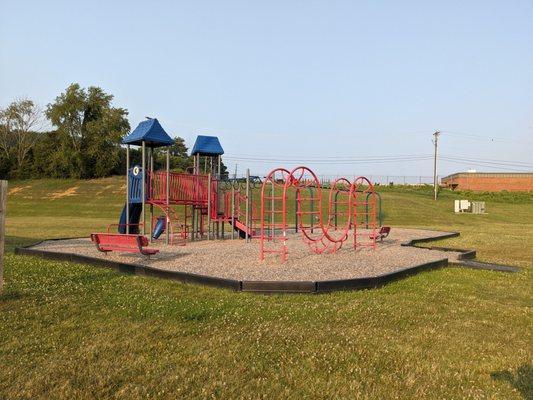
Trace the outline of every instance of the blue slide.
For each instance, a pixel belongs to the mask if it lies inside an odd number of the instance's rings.
[[[129,208],[129,222],[130,226],[129,233],[132,234],[139,234],[139,226],[138,226],[142,212],[142,203],[130,203]],[[126,234],[126,204],[122,211],[120,218],[118,230],[120,234]]]

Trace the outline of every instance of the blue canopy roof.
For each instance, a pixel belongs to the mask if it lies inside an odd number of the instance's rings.
[[[170,146],[174,144],[174,140],[167,134],[156,118],[143,121],[128,135],[122,140],[123,144],[137,145],[141,147],[143,140],[148,147],[155,147]]]
[[[191,155],[197,154],[211,156],[224,154],[224,150],[220,144],[218,137],[212,136],[208,136],[198,135],[192,150]]]

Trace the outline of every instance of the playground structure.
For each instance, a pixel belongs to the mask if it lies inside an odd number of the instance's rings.
[[[251,178],[248,169],[245,179],[230,178],[221,172],[223,150],[217,137],[211,136],[198,136],[191,152],[194,162],[191,173],[170,172],[170,148],[175,142],[163,129],[156,119],[149,119],[143,122],[122,141],[126,146],[126,201],[118,224],[111,225],[108,229],[109,236],[111,226],[118,226],[118,234],[150,236],[145,240],[151,243],[164,238],[165,244],[185,245],[187,241],[227,238],[226,223],[231,227],[231,238],[240,237],[247,242],[254,238],[260,239],[260,259],[264,260],[267,254],[279,254],[282,262],[288,258],[287,241],[292,234],[300,234],[313,253],[336,253],[353,236],[353,249],[364,247],[375,248],[380,234],[377,230],[381,223],[381,200],[372,183],[363,176],[350,181],[345,178],[339,178],[328,184],[321,184],[314,172],[302,165],[290,171],[283,168],[276,168],[268,174],[263,182]],[[166,147],[166,171],[154,171],[155,158],[159,147]],[[130,146],[141,146],[141,166],[130,167]],[[260,207],[253,199],[254,192],[260,192]],[[323,190],[328,192],[327,203],[323,198]],[[287,218],[290,213],[294,213],[294,220]]]
[[[122,141],[126,146],[127,177],[126,182],[126,202],[118,224],[118,232],[122,234],[145,234],[149,232],[151,242],[157,240],[164,234],[165,244],[174,244],[185,245],[187,240],[211,239],[225,237],[225,222],[233,227],[232,238],[237,234],[248,241],[255,234],[255,224],[253,204],[251,200],[251,189],[254,185],[250,180],[248,172],[244,182],[221,175],[221,157],[224,152],[217,137],[209,136],[198,136],[191,153],[194,160],[193,173],[178,173],[170,171],[170,148],[174,143],[156,119],[149,119],[140,123],[138,127]],[[166,147],[166,171],[154,171],[155,149],[159,147]],[[130,168],[130,148],[133,144],[141,147],[141,165]],[[149,224],[147,224],[147,215],[149,211]]]
[[[322,189],[316,174],[305,166],[299,166],[290,171],[283,168],[276,168],[267,175],[261,189],[261,204],[260,219],[261,223],[260,246],[260,257],[263,261],[267,254],[279,254],[282,262],[287,259],[288,222],[287,217],[290,200],[294,198],[295,232],[300,232],[303,240],[315,254],[333,253],[341,248],[351,234],[353,238],[353,248],[369,247],[374,249],[380,234],[377,230],[377,220],[379,213],[380,201],[371,182],[366,177],[358,177],[351,182],[345,178],[337,178],[329,187],[328,201],[324,211]]]

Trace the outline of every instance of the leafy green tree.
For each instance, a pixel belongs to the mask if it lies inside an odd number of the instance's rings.
[[[171,169],[179,171],[184,172],[193,165],[193,160],[188,154],[188,149],[183,138],[176,136],[174,144],[170,148],[170,163]]]
[[[36,177],[42,177],[63,178],[69,176],[69,172],[66,166],[63,162],[63,159],[59,150],[61,146],[59,135],[57,131],[43,133],[41,140],[37,143],[33,152],[33,163],[31,172],[31,176]]]
[[[73,83],[63,93],[56,97],[55,102],[48,105],[46,115],[56,129],[56,135],[53,139],[57,141],[57,149],[54,155],[50,157],[50,161],[53,166],[53,174],[63,177],[88,178],[108,176],[114,172],[120,164],[121,152],[120,142],[122,137],[129,132],[130,126],[127,117],[128,113],[125,109],[112,107],[113,96],[104,92],[101,88],[92,86],[86,89],[81,88],[79,84]]]
[[[9,104],[6,108],[0,110],[0,148],[4,162],[8,164],[3,167],[3,175],[8,175],[14,177],[25,177],[25,171],[30,163],[33,149],[42,135],[37,131],[41,129],[43,121],[43,114],[41,109],[30,99],[17,99]]]

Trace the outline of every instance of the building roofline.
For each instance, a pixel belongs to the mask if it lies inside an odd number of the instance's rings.
[[[451,174],[440,179],[443,180],[452,179],[462,177],[467,177],[465,176],[472,177],[529,177],[533,178],[533,172],[456,172],[458,173]]]

